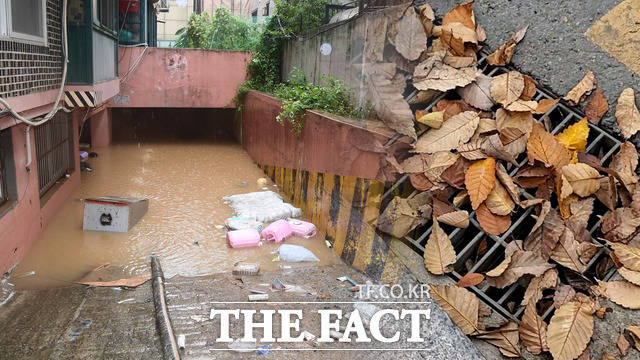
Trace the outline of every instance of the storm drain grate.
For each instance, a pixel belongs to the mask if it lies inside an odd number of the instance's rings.
[[[484,233],[475,217],[475,212],[467,205],[459,209],[470,211],[470,224],[468,228],[462,229],[440,224],[444,231],[448,234],[457,253],[457,261],[453,266],[454,270],[448,275],[457,281],[468,273],[483,273],[497,266],[504,258],[506,245],[516,239],[525,240],[535,222],[534,206],[524,209],[518,208],[512,216],[512,224],[506,232],[499,236]],[[468,288],[483,301],[506,318],[518,322],[524,311],[524,307],[520,305],[526,287],[517,282],[503,289],[499,289],[485,284]],[[608,164],[621,145],[620,141],[599,127],[589,123],[590,129],[586,152],[599,158],[604,166]],[[534,115],[535,121],[543,122],[552,134],[556,134],[585,116],[580,111],[559,102],[544,114]],[[589,279],[609,280],[616,273],[616,267],[609,261],[607,248],[603,246],[587,265],[585,270],[581,275]],[[431,232],[432,221],[426,225],[416,228],[403,239],[411,248],[422,256],[424,252],[424,247]],[[383,204],[387,203],[395,196],[412,196],[419,192],[412,187],[407,175],[404,175],[383,194]],[[588,228],[593,242],[602,245],[594,233],[600,223],[600,218],[610,211],[596,200],[594,210],[588,222]],[[506,67],[493,67],[485,63],[487,55],[483,54],[478,63],[484,74],[492,77],[512,70]],[[445,99],[461,99],[453,90],[440,95],[423,108],[420,106],[411,110],[423,109],[428,111],[439,101]],[[516,159],[519,166],[507,164],[507,170],[512,176],[527,163],[526,151]],[[537,85],[537,90],[533,100],[554,99],[559,97]],[[543,318],[549,317],[554,309],[552,303],[543,311]],[[534,198],[534,190],[524,189],[523,196],[530,198]],[[387,146],[397,141],[400,136],[395,136],[388,142]],[[427,131],[426,127],[418,130],[418,136]],[[415,92],[406,97],[408,100],[415,96]]]

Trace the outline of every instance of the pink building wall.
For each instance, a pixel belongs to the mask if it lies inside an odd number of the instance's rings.
[[[160,108],[165,107],[182,108],[186,107],[209,108],[218,108],[235,107],[232,101],[240,84],[245,80],[246,69],[251,53],[244,51],[222,51],[191,49],[157,48],[131,47],[119,47],[119,70],[121,82],[119,95],[111,101],[110,107],[151,107]]]
[[[26,144],[25,125],[21,123],[10,127],[12,138],[18,200],[10,210],[0,218],[0,275],[22,259],[37,239],[41,231],[52,219],[63,203],[80,183],[80,168],[78,150],[78,120],[82,116],[81,111],[75,111],[72,115],[74,134],[75,169],[71,176],[62,183],[45,203],[41,204],[38,187],[38,172],[36,159],[35,138],[33,128],[31,132],[31,142]],[[27,146],[31,146],[32,158],[29,173],[25,167],[27,160]],[[0,122],[9,123],[15,123],[15,120],[4,118]]]

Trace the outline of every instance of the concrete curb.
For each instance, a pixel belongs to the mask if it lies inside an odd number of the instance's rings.
[[[167,360],[179,360],[181,359],[178,347],[174,335],[166,303],[164,284],[164,277],[158,258],[154,254],[151,258],[152,286],[153,296],[155,309],[156,327],[162,346],[163,359]]]

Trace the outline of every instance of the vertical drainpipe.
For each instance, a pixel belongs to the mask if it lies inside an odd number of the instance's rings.
[[[30,130],[31,126],[30,125],[26,125],[25,132],[25,139],[27,154],[27,162],[25,166],[27,172],[30,172],[30,166],[32,162],[32,156],[31,143]]]
[[[151,259],[152,287],[155,311],[156,322],[156,326],[162,347],[163,356],[164,360],[179,360],[181,359],[177,343],[175,339],[168,311],[166,302],[164,284],[164,276],[157,256],[153,255]]]

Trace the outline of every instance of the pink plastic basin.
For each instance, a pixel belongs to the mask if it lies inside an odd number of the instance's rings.
[[[305,221],[294,219],[289,219],[288,222],[291,228],[294,235],[303,237],[308,238],[315,236],[317,230],[315,225],[311,223]]]
[[[278,220],[265,227],[262,232],[262,236],[265,240],[270,241],[281,242],[292,234],[292,230],[288,222],[284,220]]]
[[[250,228],[251,229],[246,229],[230,231],[226,234],[228,244],[232,247],[235,248],[252,247],[259,246],[260,242],[260,235],[257,230]]]

